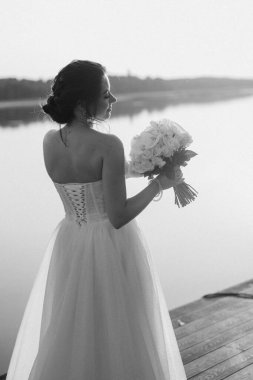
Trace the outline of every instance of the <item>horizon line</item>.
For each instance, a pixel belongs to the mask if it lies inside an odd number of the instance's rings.
[[[189,76],[177,77],[166,78],[164,77],[146,75],[145,77],[132,74],[119,75],[113,74],[106,74],[110,77],[129,78],[136,78],[142,80],[162,80],[166,81],[181,80],[202,79],[221,79],[242,80],[253,80],[253,77],[232,76],[212,75]],[[46,79],[40,78],[33,78],[17,76],[3,76],[5,77],[0,76],[0,80],[9,79],[14,79],[22,81],[22,80],[37,81],[42,81],[44,82],[51,81],[55,78],[54,77]]]

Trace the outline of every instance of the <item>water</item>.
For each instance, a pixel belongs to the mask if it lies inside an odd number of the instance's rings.
[[[110,130],[123,140],[127,157],[132,136],[141,131],[149,121],[167,117],[178,122],[193,135],[194,142],[191,148],[199,153],[183,171],[187,181],[200,192],[195,202],[182,209],[178,209],[174,204],[173,194],[172,190],[165,191],[161,202],[152,202],[137,219],[146,237],[161,280],[169,309],[173,308],[196,299],[207,293],[217,291],[253,277],[253,260],[252,256],[253,238],[253,182],[252,178],[253,156],[253,97],[216,103],[188,105],[167,106],[134,112],[129,115],[119,116],[110,120]],[[0,281],[0,374],[6,372],[20,322],[30,290],[44,253],[48,241],[55,227],[63,216],[63,208],[56,192],[43,166],[42,147],[42,139],[47,130],[58,127],[47,121],[43,122],[33,113],[29,120],[12,122],[15,127],[6,126],[0,129],[0,158],[2,185],[0,189],[1,204]],[[128,196],[132,196],[147,184],[146,179],[127,179]]]

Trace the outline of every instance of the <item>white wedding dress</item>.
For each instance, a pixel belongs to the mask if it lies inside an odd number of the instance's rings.
[[[103,199],[102,180],[90,183],[82,183],[54,184],[62,200],[66,214],[54,231],[34,282],[17,336],[8,371],[7,380],[186,380],[185,372],[159,280],[147,247],[135,220],[116,230],[107,217]]]

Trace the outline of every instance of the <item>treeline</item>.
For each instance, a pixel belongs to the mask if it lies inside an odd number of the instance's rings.
[[[19,80],[15,78],[7,78],[3,79],[0,79],[0,101],[9,100],[30,99],[43,98],[47,95],[50,90],[51,81],[47,81],[37,80],[39,81],[29,80],[25,79]]]
[[[253,88],[253,79],[239,79],[225,78],[207,77],[191,78],[171,79],[167,80],[159,78],[149,78],[141,79],[137,77],[131,76],[116,76],[111,78],[110,76],[111,86],[116,93],[148,92],[156,91],[164,91],[199,90],[209,90],[221,88]]]
[[[145,92],[170,91],[208,90],[206,91],[222,89],[246,89],[253,88],[253,79],[243,79],[221,78],[210,77],[178,79],[172,79],[168,80],[159,78],[152,78],[148,77],[144,79],[134,76],[110,76],[111,87],[113,92],[116,94],[121,94]],[[0,79],[0,101],[12,100],[45,98],[50,92],[52,81],[34,80],[10,78]]]

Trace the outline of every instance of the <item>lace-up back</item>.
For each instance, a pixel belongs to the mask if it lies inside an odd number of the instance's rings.
[[[102,189],[102,180],[88,183],[71,183],[61,184],[54,182],[54,184],[62,200],[67,218],[71,219],[75,221],[80,225],[100,221],[108,218],[105,209],[103,194]]]

